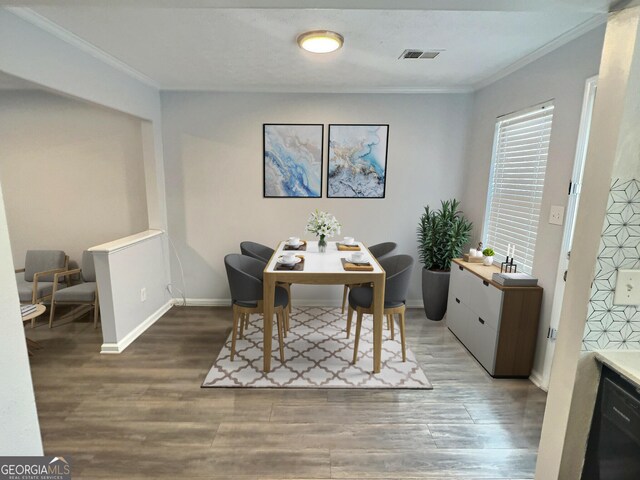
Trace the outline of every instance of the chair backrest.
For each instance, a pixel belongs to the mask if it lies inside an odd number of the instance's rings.
[[[385,294],[385,301],[405,303],[408,292],[414,260],[410,255],[403,254],[384,258],[380,260],[380,264],[386,273]]]
[[[95,269],[94,260],[92,252],[88,251],[84,251],[82,255],[82,263],[81,268],[82,278],[84,282],[96,282],[96,276]]]
[[[369,250],[374,257],[378,260],[392,253],[397,248],[397,244],[394,242],[383,242],[385,243],[380,243],[369,247]]]
[[[263,273],[266,263],[254,258],[245,255],[237,254],[227,254],[224,259],[231,295],[233,301],[258,301],[263,299]]]
[[[252,257],[252,258],[260,260],[266,263],[268,263],[274,252],[274,250],[267,246],[255,242],[249,241],[244,241],[240,243],[241,253],[246,256]]]
[[[24,279],[29,282],[33,282],[35,273],[37,273],[66,267],[66,256],[64,251],[58,250],[28,250],[26,253]],[[42,281],[53,282],[53,275],[54,274],[39,278],[39,281]]]

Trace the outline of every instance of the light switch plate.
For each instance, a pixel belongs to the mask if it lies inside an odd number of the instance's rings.
[[[549,223],[556,225],[563,225],[564,210],[564,206],[551,206],[549,217]]]
[[[640,305],[640,270],[625,270],[622,269],[618,270],[613,305]]]

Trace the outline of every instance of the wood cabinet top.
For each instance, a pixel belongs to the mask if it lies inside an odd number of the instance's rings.
[[[473,263],[465,262],[462,258],[453,259],[453,263],[467,270],[481,279],[487,282],[498,289],[507,291],[520,290],[543,289],[539,285],[534,287],[528,286],[504,286],[499,284],[492,280],[493,273],[500,273],[500,268],[494,265],[486,266],[480,263]]]

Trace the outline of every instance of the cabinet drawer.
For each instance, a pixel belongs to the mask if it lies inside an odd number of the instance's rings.
[[[470,344],[468,348],[489,373],[493,375],[495,371],[495,356],[497,340],[497,330],[486,322],[482,323],[483,319],[477,316],[469,324]]]
[[[469,294],[469,289],[476,276],[465,269],[454,263],[451,269],[450,284],[449,291],[454,293],[458,299],[459,299],[468,306],[470,305],[471,298]]]
[[[462,343],[466,345],[470,341],[471,337],[470,331],[471,327],[470,323],[475,316],[468,307],[463,304],[456,296],[450,294],[447,310],[446,319],[447,326]]]
[[[500,315],[502,304],[502,291],[490,284],[486,283],[480,278],[474,276],[470,282],[466,282],[468,302],[465,302],[478,316],[484,320],[486,324],[497,330],[499,326]]]

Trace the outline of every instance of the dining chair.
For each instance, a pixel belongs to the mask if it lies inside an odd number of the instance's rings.
[[[389,255],[394,252],[398,245],[394,242],[383,242],[369,247],[369,250],[374,257],[379,260]],[[342,304],[342,308],[341,313],[344,314],[346,302],[350,288],[357,286],[355,285],[344,285],[343,294]]]
[[[380,259],[380,264],[386,273],[384,308],[384,313],[391,325],[391,339],[394,339],[394,315],[398,315],[401,339],[402,355],[402,361],[406,362],[405,322],[406,299],[408,292],[411,274],[414,262],[413,256],[408,255],[398,255]],[[354,310],[357,314],[356,332],[354,346],[353,365],[357,360],[358,350],[363,314],[373,314],[373,288],[367,285],[352,288],[349,295],[349,305],[347,325],[347,331],[350,331]]]
[[[69,258],[64,251],[58,250],[27,250],[25,257],[24,268],[15,270],[17,287],[19,295],[19,300],[21,304],[34,304],[41,303],[50,299],[53,288],[54,274],[68,270],[68,264]],[[35,324],[35,317],[32,321],[32,328]]]
[[[265,245],[250,241],[244,241],[240,243],[241,254],[248,256],[262,261],[268,263],[275,252],[275,250]],[[278,282],[277,284],[287,290],[289,298],[291,300],[291,284],[282,282]],[[290,300],[287,309],[289,316],[291,313],[291,301]],[[289,326],[287,322],[285,331],[288,331]]]
[[[56,305],[62,304],[71,305],[89,305],[93,310],[93,314],[94,328],[97,328],[99,313],[99,300],[95,268],[94,263],[93,254],[88,251],[84,251],[82,255],[82,261],[81,268],[54,274],[54,281],[51,302],[49,324],[49,328],[51,328],[55,314]],[[80,275],[82,282],[75,285],[71,285],[71,280],[73,275]],[[60,288],[62,278],[66,278],[66,284]]]
[[[245,325],[248,321],[250,314],[263,314],[263,274],[265,263],[249,256],[238,254],[227,254],[224,259],[232,299],[233,321],[232,341],[230,359],[234,360],[238,332],[243,339]],[[275,301],[274,305],[276,314],[279,345],[280,360],[284,364],[284,323],[288,313],[286,308],[289,303],[288,292],[283,288],[276,285],[275,294]]]

